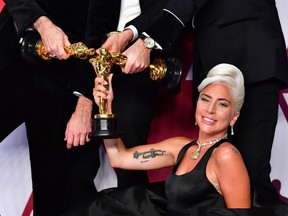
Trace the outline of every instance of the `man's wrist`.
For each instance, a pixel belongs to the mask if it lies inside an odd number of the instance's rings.
[[[89,99],[82,95],[83,96],[79,97],[76,107],[76,110],[83,112],[87,112],[87,113],[91,114],[93,105],[93,102]]]
[[[50,21],[48,17],[44,16],[40,16],[33,24],[33,28],[39,32],[39,28],[40,30],[41,28],[45,22]]]
[[[114,34],[120,33],[120,31],[112,31],[108,33],[107,32],[106,36],[109,37]]]
[[[127,29],[123,30],[120,34],[122,35],[121,38],[124,43],[125,47],[132,41],[133,41],[133,31],[132,33],[131,29]]]
[[[146,48],[153,49],[161,49],[162,51],[162,48],[154,39],[150,37],[147,33],[143,32],[139,37],[144,43],[144,45]]]
[[[127,30],[130,30],[132,33],[132,37],[131,42],[135,41],[138,37],[138,31],[136,27],[132,25],[128,25],[130,26],[125,27],[123,31],[123,32]]]

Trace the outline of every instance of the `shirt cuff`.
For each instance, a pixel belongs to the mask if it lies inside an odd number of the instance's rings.
[[[82,96],[84,94],[79,93],[81,92],[73,91],[73,94],[78,97]]]

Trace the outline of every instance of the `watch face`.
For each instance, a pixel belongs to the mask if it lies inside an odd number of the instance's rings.
[[[147,37],[144,41],[144,45],[148,48],[152,49],[155,45],[155,43],[154,39],[153,39],[149,37]]]

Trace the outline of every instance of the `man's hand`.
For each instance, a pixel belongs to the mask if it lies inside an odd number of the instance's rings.
[[[68,37],[62,30],[62,29],[52,23],[52,21],[48,18],[44,16],[40,16],[34,23],[33,27],[37,30],[41,37],[41,39],[45,48],[45,50],[61,60],[69,58],[69,54],[66,53],[64,49],[65,46],[69,47],[71,45],[68,39]]]
[[[83,145],[91,140],[88,138],[88,134],[92,131],[92,110],[93,102],[89,99],[83,96],[80,96],[77,103],[75,110],[67,124],[65,134],[65,139],[64,139],[67,143],[67,147],[69,150],[73,146]]]
[[[116,52],[120,53],[124,51],[126,47],[129,43],[133,37],[133,33],[131,30],[127,29],[122,32],[111,32],[107,39],[102,46],[102,47],[96,50],[98,54],[101,48],[104,48],[110,52]]]
[[[135,73],[140,72],[149,67],[150,61],[150,54],[152,50],[153,49],[146,48],[144,45],[143,41],[140,39],[139,38],[136,42],[125,51],[123,53],[126,57],[127,55],[127,63],[122,67],[122,71],[127,74],[131,74]]]

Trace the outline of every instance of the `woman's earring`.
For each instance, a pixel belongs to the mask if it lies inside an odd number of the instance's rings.
[[[231,125],[231,135],[234,135],[234,132],[233,125]]]
[[[197,125],[197,122],[195,120],[195,125]]]

